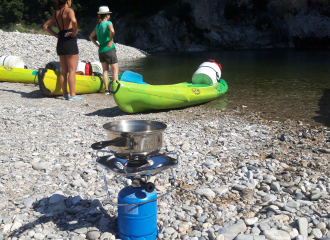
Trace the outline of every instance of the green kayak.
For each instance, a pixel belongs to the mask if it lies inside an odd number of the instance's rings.
[[[210,86],[211,85],[195,84],[187,82],[170,85],[152,85],[135,83],[131,82],[117,81],[112,81],[112,91],[114,92],[113,96],[116,103],[120,109],[128,113],[134,113],[152,110],[157,110],[179,108],[191,106],[200,104],[211,101],[226,93],[228,85],[222,78],[217,84]]]

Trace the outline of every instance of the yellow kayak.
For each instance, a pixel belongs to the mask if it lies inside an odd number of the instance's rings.
[[[60,80],[60,72],[55,71],[44,68],[40,68],[38,72],[39,87],[42,93],[47,96],[55,96],[63,94],[61,87]],[[80,75],[76,75],[76,86],[75,90],[76,94],[82,94],[100,92],[105,92],[105,87],[103,83],[103,76],[92,76]]]
[[[8,67],[0,66],[0,81],[7,82],[27,83],[38,83],[38,71],[36,70],[27,69]]]

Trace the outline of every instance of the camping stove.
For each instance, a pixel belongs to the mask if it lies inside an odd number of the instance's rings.
[[[173,169],[172,168],[178,164],[178,160],[164,154],[159,154],[147,159],[134,160],[117,158],[113,155],[98,157],[96,162],[104,168],[103,174],[108,201],[113,205],[118,206],[118,234],[120,239],[125,240],[135,239],[140,240],[144,239],[149,240],[154,240],[157,236],[157,199],[161,198],[175,189],[176,185],[176,181]],[[132,185],[124,188],[118,193],[118,203],[114,203],[110,199],[108,191],[108,186],[105,174],[106,172],[127,177],[132,180]],[[170,168],[174,180],[173,184],[174,186],[167,192],[157,197],[154,183],[148,181],[150,177]],[[109,151],[100,150],[104,153]]]
[[[176,181],[173,169],[178,163],[177,159],[170,157],[170,153],[160,155],[159,151],[162,145],[162,133],[166,127],[164,123],[142,120],[122,120],[108,123],[103,126],[108,134],[108,141],[104,141],[92,144],[92,148],[101,152],[110,153],[105,156],[101,156],[97,158],[96,162],[104,168],[103,174],[108,201],[113,205],[118,206],[118,234],[120,239],[125,240],[154,240],[157,236],[157,200],[174,190],[176,186]],[[132,180],[132,184],[119,191],[118,198],[118,203],[114,203],[110,199],[108,191],[108,186],[106,178],[106,172],[123,176]],[[172,188],[167,192],[157,197],[154,184],[155,183],[149,182],[150,177],[170,168],[174,182]],[[100,150],[108,146],[111,151]]]

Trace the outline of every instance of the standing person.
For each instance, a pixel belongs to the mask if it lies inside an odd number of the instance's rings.
[[[108,85],[108,79],[109,63],[113,74],[113,80],[118,80],[118,72],[119,74],[118,65],[118,61],[116,53],[116,48],[113,39],[115,33],[112,22],[109,21],[111,12],[107,6],[101,6],[98,13],[97,20],[97,24],[95,28],[89,37],[92,42],[99,48],[98,53],[99,51],[99,59],[102,65],[103,71],[103,79],[105,86],[106,91],[105,92],[106,95],[109,95],[110,93]],[[99,44],[94,40],[96,35]]]
[[[58,38],[57,47],[56,49],[60,59],[61,70],[60,79],[61,86],[63,93],[63,99],[68,100],[83,100],[83,98],[76,95],[75,91],[76,77],[76,70],[78,63],[78,54],[79,54],[76,34],[77,36],[78,26],[74,11],[70,8],[73,0],[57,0],[55,13],[46,22],[43,27],[46,31],[57,38]],[[55,22],[59,31],[60,32],[56,33],[50,28]],[[67,84],[69,84],[70,96],[69,95],[67,89]]]

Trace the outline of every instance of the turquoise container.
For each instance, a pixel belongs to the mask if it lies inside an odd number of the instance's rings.
[[[140,205],[126,206],[118,206],[118,237],[123,240],[154,240],[157,236],[158,233],[157,228],[157,201],[153,201],[145,204]],[[157,194],[155,190],[150,193],[145,191],[144,187],[126,187],[119,192],[118,199],[118,204],[133,204],[146,202],[157,198]]]

